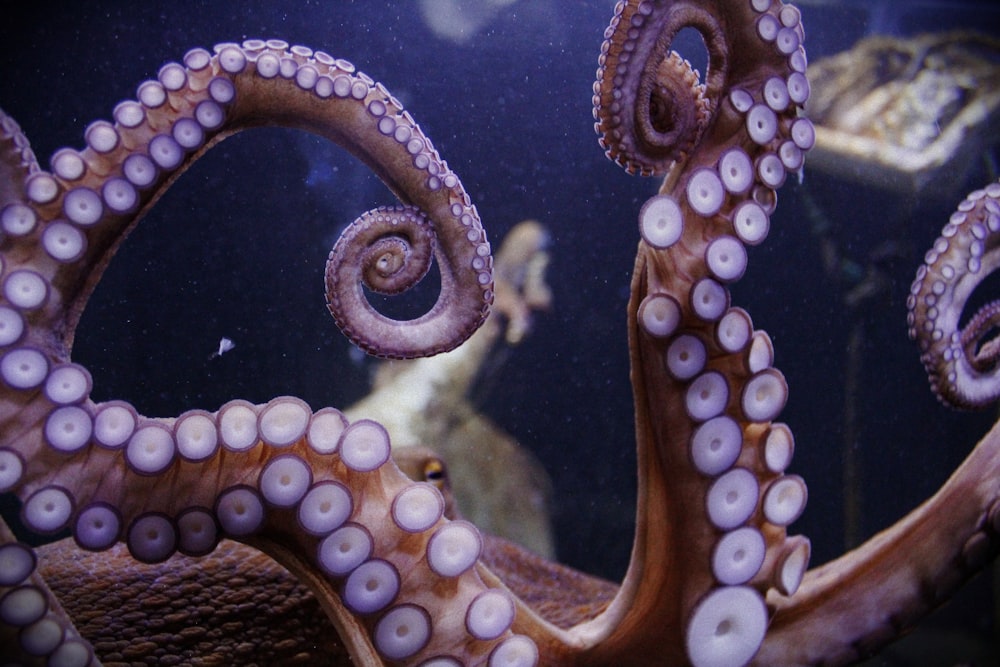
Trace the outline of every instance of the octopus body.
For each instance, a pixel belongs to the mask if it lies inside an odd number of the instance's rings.
[[[274,39],[194,49],[116,107],[113,120],[88,126],[84,151],[59,150],[43,172],[13,119],[0,116],[0,383],[0,487],[21,497],[25,524],[42,535],[68,528],[80,549],[104,553],[123,540],[132,559],[169,571],[175,551],[217,568],[216,546],[226,537],[264,552],[310,588],[354,661],[361,664],[464,665],[760,665],[839,664],[860,658],[902,632],[996,554],[1000,518],[1000,431],[993,429],[936,496],[881,535],[824,567],[808,571],[809,541],[786,533],[806,505],[806,485],[788,470],[794,449],[793,433],[777,419],[789,395],[770,340],[732,300],[727,286],[743,277],[748,247],[764,241],[783,181],[800,170],[815,134],[800,112],[809,95],[800,12],[777,0],[638,0],[619,3],[601,49],[593,112],[604,150],[631,173],[665,176],[660,191],[637,211],[639,239],[628,314],[639,472],[635,542],[628,571],[617,589],[482,535],[470,523],[446,514],[446,500],[436,484],[408,479],[390,459],[390,441],[382,424],[282,396],[260,406],[236,399],[213,412],[194,408],[174,418],[147,418],[126,401],[93,402],[91,377],[70,355],[74,329],[87,297],[123,236],[190,163],[227,134],[249,127],[273,123],[306,129],[333,140],[364,160],[402,201],[360,216],[333,248],[326,272],[327,304],[337,323],[356,344],[375,355],[407,357],[451,350],[484,321],[493,298],[492,258],[479,217],[462,185],[397,99],[346,61]],[[964,202],[913,288],[911,324],[937,377],[980,399],[996,392],[995,305],[982,310],[961,334],[954,331],[971,275],[996,267],[996,185]],[[0,550],[0,638],[18,660],[80,666],[98,661],[39,577],[34,550],[9,538]],[[441,295],[427,314],[409,322],[392,321],[369,306],[363,289],[396,294],[424,275],[433,256],[441,269]],[[709,59],[704,81],[670,46],[684,27],[701,34]],[[982,376],[981,386],[967,389],[969,375]]]

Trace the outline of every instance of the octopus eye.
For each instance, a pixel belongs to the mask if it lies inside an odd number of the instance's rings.
[[[439,490],[443,490],[447,483],[447,475],[444,464],[440,459],[432,458],[427,460],[424,466],[423,473],[424,480],[436,486]]]

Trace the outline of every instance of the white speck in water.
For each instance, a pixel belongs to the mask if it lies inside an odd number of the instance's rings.
[[[235,347],[234,341],[227,337],[222,337],[219,342],[218,349],[209,356],[209,359],[213,359],[231,350]]]

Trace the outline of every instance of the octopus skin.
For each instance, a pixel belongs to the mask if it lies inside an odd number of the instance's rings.
[[[12,118],[0,116],[0,222],[2,229],[0,332],[0,488],[19,495],[28,527],[42,534],[69,527],[79,547],[104,554],[121,540],[134,560],[167,569],[174,552],[213,561],[222,538],[237,540],[268,555],[311,590],[353,660],[362,664],[625,665],[841,664],[862,658],[906,629],[997,553],[999,436],[994,427],[940,491],[921,507],[856,550],[815,570],[808,570],[809,541],[786,533],[806,505],[806,485],[788,470],[795,445],[789,428],[776,420],[788,397],[770,340],[731,299],[727,286],[743,277],[748,247],[763,242],[787,174],[799,171],[815,134],[800,111],[809,94],[801,14],[778,0],[619,2],[602,47],[594,93],[596,127],[608,156],[633,174],[665,176],[660,191],[638,211],[639,240],[628,314],[638,453],[639,493],[632,560],[617,591],[483,536],[469,522],[445,516],[446,499],[434,484],[408,479],[391,460],[388,435],[380,424],[282,396],[259,406],[235,399],[214,412],[194,409],[167,420],[142,417],[127,401],[92,402],[90,374],[69,357],[74,330],[87,297],[123,236],[190,162],[230,132],[271,122],[306,129],[334,140],[369,164],[403,202],[362,215],[334,247],[326,270],[328,308],[354,343],[375,355],[405,357],[451,350],[483,323],[493,298],[490,249],[475,208],[458,180],[396,99],[346,61],[274,39],[194,49],[115,109],[115,122],[88,126],[84,151],[59,150],[43,172]],[[954,382],[961,406],[971,392],[976,405],[996,399],[996,306],[986,306],[961,333],[951,330],[976,277],[996,267],[996,186],[989,186],[964,202],[914,284],[911,322],[936,388]],[[5,645],[22,659],[84,665],[97,660],[39,578],[31,548],[11,541],[0,547],[0,621]],[[389,320],[367,305],[362,287],[394,294],[422,276],[432,255],[441,268],[442,293],[429,313],[408,323]],[[704,81],[669,46],[685,26],[700,32],[710,58]]]

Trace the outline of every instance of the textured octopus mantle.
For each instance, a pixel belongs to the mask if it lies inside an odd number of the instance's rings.
[[[25,523],[42,534],[69,527],[81,549],[108,552],[121,539],[134,559],[168,568],[175,552],[222,562],[215,552],[224,536],[255,546],[281,563],[312,590],[355,661],[364,664],[612,664],[781,665],[849,662],[891,640],[995,555],[1000,515],[1000,431],[995,427],[933,499],[867,544],[818,570],[808,571],[809,541],[785,534],[806,503],[803,480],[786,473],[794,443],[788,426],[775,422],[788,394],[768,337],[730,300],[726,285],[744,274],[747,246],[763,242],[784,176],[800,169],[814,138],[811,124],[797,113],[809,95],[799,11],[776,0],[691,1],[619,3],[602,49],[594,97],[597,128],[609,156],[633,173],[666,175],[663,187],[639,212],[640,237],[628,315],[638,441],[639,489],[634,550],[626,578],[609,603],[599,584],[483,538],[470,523],[445,517],[445,500],[433,484],[408,480],[390,460],[388,439],[382,426],[284,396],[258,406],[234,399],[214,413],[193,409],[173,419],[147,419],[125,401],[92,402],[89,373],[69,357],[73,332],[87,297],[126,231],[187,166],[219,139],[247,127],[274,123],[310,130],[337,142],[369,164],[405,204],[363,214],[332,250],[326,273],[328,306],[344,332],[370,353],[398,357],[437,353],[455,347],[481,324],[493,299],[490,249],[476,211],[458,180],[411,118],[385,89],[344,61],[303,47],[255,40],[191,51],[115,108],[114,122],[89,125],[83,151],[59,150],[44,173],[13,120],[0,115],[0,399],[0,488],[20,495]],[[1000,345],[986,337],[1000,322],[1000,304],[985,305],[959,332],[961,309],[975,285],[1000,264],[1000,184],[992,184],[962,201],[920,270],[912,290],[910,323],[936,390],[949,402],[972,408],[997,399]],[[31,548],[10,541],[0,546],[0,640],[17,661],[65,665],[97,663],[43,584]],[[422,276],[432,255],[440,266],[442,294],[429,314],[403,324],[372,311],[359,285],[394,294]],[[689,25],[701,32],[710,57],[705,83],[669,47],[676,32]]]

